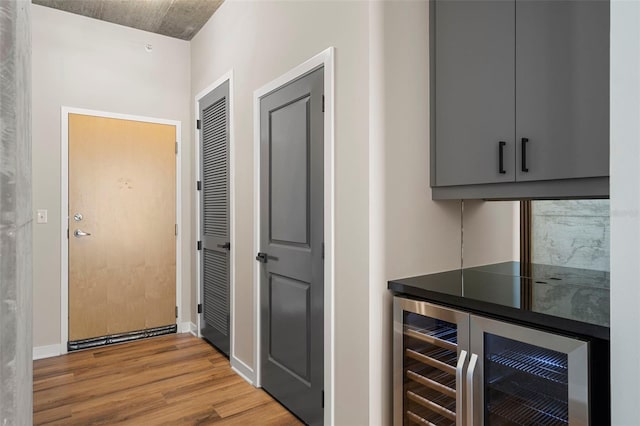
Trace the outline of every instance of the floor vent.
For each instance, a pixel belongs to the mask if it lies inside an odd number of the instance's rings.
[[[73,341],[69,341],[67,345],[67,349],[69,352],[77,350],[86,349],[133,341],[151,337],[175,333],[177,333],[177,324],[167,326],[159,327],[142,330],[91,338]]]

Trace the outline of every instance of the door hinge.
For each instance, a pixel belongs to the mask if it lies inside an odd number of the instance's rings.
[[[322,390],[322,398],[321,405],[323,409],[325,405],[324,390]]]
[[[175,317],[178,318],[178,308],[176,305],[175,310]]]
[[[326,96],[322,95],[322,112],[325,112],[325,97]]]
[[[201,128],[201,122],[198,118],[196,121],[196,127],[199,131]]]
[[[178,154],[178,143],[176,140],[175,145],[175,153]]]
[[[201,181],[197,181],[197,189],[198,191],[202,190],[202,183]]]
[[[69,230],[67,227],[67,233],[66,231],[67,237],[68,240],[69,238]]]
[[[322,247],[321,254],[323,261],[325,258],[325,244],[326,243],[322,242]]]
[[[202,250],[202,241],[198,241],[197,244],[197,250]]]
[[[179,225],[175,224],[175,236],[178,236],[178,226]]]
[[[198,314],[202,313],[202,304],[198,304],[197,307],[197,312]]]

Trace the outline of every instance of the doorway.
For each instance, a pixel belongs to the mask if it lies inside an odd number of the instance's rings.
[[[258,359],[261,386],[306,423],[314,425],[324,423],[324,321],[325,317],[324,264],[324,168],[324,67],[320,66],[275,88],[259,98],[259,225],[257,254],[259,281],[260,350]]]
[[[225,355],[230,358],[232,337],[231,316],[231,253],[232,245],[231,230],[230,143],[230,81],[228,78],[203,96],[197,98],[198,114],[197,126],[198,132],[198,162],[199,168],[197,185],[198,197],[198,230],[199,272],[198,327],[200,335]]]
[[[260,295],[262,352],[261,357],[262,387],[308,424],[323,424],[323,347],[324,285],[322,248],[324,243],[323,214],[323,118],[322,105],[324,68],[320,68],[272,92],[261,99],[260,122],[261,146],[260,190],[261,196],[261,221],[260,250],[256,259],[262,263],[262,283]]]
[[[63,108],[62,209],[63,248],[62,271],[62,351],[82,349],[176,332],[180,301],[180,269],[178,236],[180,217],[177,207],[179,198],[179,154],[180,126],[178,122],[67,108]]]

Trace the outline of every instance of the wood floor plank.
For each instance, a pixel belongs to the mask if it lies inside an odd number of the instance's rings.
[[[46,410],[42,410],[34,413],[34,424],[51,424],[57,421],[62,421],[70,419],[72,414],[70,407],[66,406],[59,406]]]
[[[228,360],[204,341],[187,334],[175,334],[151,339],[68,354],[63,356],[34,361],[34,425],[94,425],[103,424],[160,425],[165,424],[178,425],[235,424],[300,425],[299,420],[264,392],[253,387],[231,369]]]
[[[179,376],[206,369],[210,365],[206,359],[197,359],[181,365],[167,365],[150,370],[142,369],[135,373],[117,371],[118,364],[114,364],[116,370],[111,375],[107,372],[98,376],[93,380],[81,380],[76,382],[71,386],[65,387],[61,396],[59,388],[52,388],[34,393],[34,399],[37,395],[42,403],[34,404],[34,410],[51,408],[57,405],[77,404],[95,398],[107,398],[112,394],[123,389],[134,389],[140,387],[145,387],[151,389],[155,387],[170,386],[171,380],[179,380]]]
[[[74,375],[71,373],[63,373],[58,375],[37,379],[34,378],[33,385],[33,391],[40,391],[54,387],[60,386],[66,384],[73,383],[74,379]]]
[[[278,404],[265,404],[223,419],[216,423],[216,426],[228,425],[231,426],[242,426],[255,424],[258,418],[260,426],[296,426],[302,423],[284,408]]]
[[[253,409],[271,401],[273,399],[265,392],[253,392],[251,391],[228,399],[216,406],[216,410],[222,418],[229,417],[247,410]]]

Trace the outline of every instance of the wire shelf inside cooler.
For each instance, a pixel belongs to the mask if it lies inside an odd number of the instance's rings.
[[[422,365],[430,366],[444,372],[455,375],[455,371],[457,359],[457,353],[454,351],[443,349],[437,348],[406,348],[404,352],[405,354],[405,366],[410,367],[416,362]]]
[[[566,401],[556,399],[522,386],[518,383],[513,381],[502,381],[487,387],[489,403],[487,408],[491,424],[502,425],[559,425],[568,425],[568,405]]]
[[[405,312],[403,328],[403,363],[404,367],[403,388],[404,424],[455,426],[456,406],[456,382],[455,369],[458,357],[457,348],[457,325],[445,321],[409,312]]]
[[[405,333],[407,332],[411,333],[411,332],[430,337],[434,339],[441,340],[449,343],[453,345],[457,345],[457,329],[453,327],[446,325],[446,323],[441,322],[431,327],[421,327],[418,325],[409,324],[405,324]]]
[[[408,379],[420,383],[427,381],[435,384],[430,387],[437,388],[441,387],[446,389],[445,394],[451,395],[455,395],[456,381],[456,376],[429,366],[422,366],[415,362],[410,368],[407,368],[405,374]]]
[[[540,378],[562,384],[568,384],[568,362],[566,354],[560,353],[543,348],[524,344],[526,345],[512,345],[498,353],[487,354],[487,360],[496,364],[529,374]]]
[[[435,424],[441,424],[449,422],[455,422],[456,414],[456,399],[438,392],[413,381],[407,381],[404,386],[405,398],[405,408],[418,416],[433,423],[437,416],[447,420],[438,422]]]
[[[405,330],[411,330],[443,340],[447,341],[454,344],[457,344],[457,328],[456,324],[441,320],[409,312],[405,312],[405,318],[404,322]]]
[[[405,419],[407,420],[404,424],[409,424],[433,426],[455,426],[455,422],[448,419],[442,416],[432,413],[424,414],[424,417],[415,413],[407,409]]]

